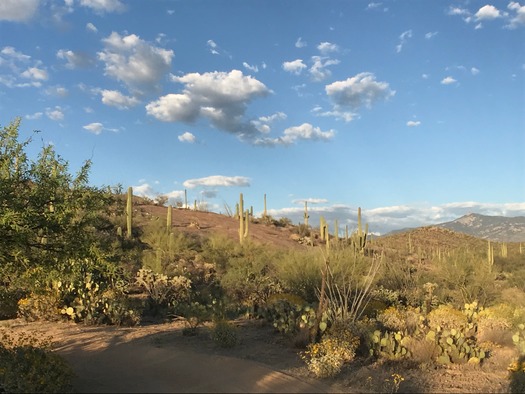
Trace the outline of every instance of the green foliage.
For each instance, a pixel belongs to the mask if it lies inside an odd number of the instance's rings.
[[[290,335],[297,334],[299,330],[304,328],[308,329],[317,328],[317,319],[315,309],[299,297],[288,294],[280,294],[274,296],[269,299],[264,310],[264,317],[274,326],[276,330],[282,334]],[[327,327],[326,316],[324,320],[320,322],[320,327],[322,332]]]
[[[369,339],[370,343],[370,355],[372,355],[392,360],[409,357],[408,344],[409,337],[401,332],[400,331],[394,332],[387,331],[383,332],[376,330],[371,335]]]
[[[189,300],[189,296],[191,285],[191,280],[183,276],[168,277],[167,275],[156,273],[148,269],[140,269],[136,275],[136,284],[142,287],[147,293],[151,303],[151,308],[156,309],[185,302]]]
[[[58,393],[71,392],[72,386],[73,372],[63,359],[51,350],[48,340],[38,339],[34,336],[23,336],[16,338],[4,332],[0,339],[0,390],[9,393],[28,393],[32,392],[51,393]]]
[[[300,355],[306,363],[310,372],[319,378],[324,378],[333,377],[339,374],[344,364],[351,362],[354,358],[360,341],[358,336],[353,333],[349,327],[341,324],[335,324],[330,329],[322,338],[320,342],[308,345],[307,350]]]
[[[510,385],[509,386],[509,392],[513,394],[521,393],[525,393],[525,355],[522,355],[515,361],[510,364],[508,368],[509,374]]]
[[[238,338],[237,331],[236,327],[226,320],[221,319],[216,321],[213,327],[211,335],[213,341],[217,343],[220,347],[227,348],[231,348],[235,346],[238,342]]]

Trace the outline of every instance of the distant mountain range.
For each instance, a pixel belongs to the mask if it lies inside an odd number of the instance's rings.
[[[437,225],[454,231],[471,235],[479,238],[502,242],[525,242],[525,216],[512,217],[490,216],[472,213],[461,217],[453,221],[444,223]]]
[[[511,217],[491,216],[472,213],[463,216],[453,221],[443,223],[434,225],[436,227],[442,227],[454,231],[470,235],[478,238],[501,242],[525,242],[525,216]],[[413,230],[408,229],[397,230],[385,235],[398,233]]]

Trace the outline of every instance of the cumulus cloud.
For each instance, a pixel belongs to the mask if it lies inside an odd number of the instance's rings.
[[[213,175],[215,176],[202,177],[204,178],[189,179],[183,182],[184,187],[191,189],[198,187],[246,187],[250,186],[250,182],[249,178],[242,176],[231,176]]]
[[[431,205],[425,204],[392,206],[362,209],[362,221],[369,224],[369,231],[376,234],[385,234],[391,231],[406,228],[411,228],[438,224],[455,220],[464,215],[474,213],[496,216],[525,216],[525,203],[517,203],[497,204],[470,202],[458,202],[439,205]],[[339,204],[335,205],[326,203],[323,205],[309,207],[310,223],[319,223],[319,217],[323,216],[333,228],[333,223],[338,220],[342,231],[346,225],[353,232],[357,227],[357,207]],[[303,221],[304,208],[295,206],[287,208],[269,210],[268,214],[276,218],[286,217],[296,224]]]
[[[168,50],[151,45],[134,34],[123,36],[113,31],[108,37],[102,40],[105,46],[104,50],[98,53],[98,59],[105,63],[105,74],[125,83],[130,89],[140,91],[150,91],[156,89],[163,76],[169,71],[174,54],[172,50]]]
[[[17,51],[14,47],[9,46],[5,46],[0,52],[0,54],[8,58],[10,58],[14,60],[22,62],[26,62],[30,60],[31,56],[23,54],[23,53]]]
[[[104,128],[102,123],[96,122],[95,123],[91,123],[87,125],[83,126],[84,129],[96,135],[98,135],[102,133],[103,128]]]
[[[446,76],[441,82],[441,84],[448,85],[453,84],[457,82],[457,80],[450,76]]]
[[[121,12],[125,10],[124,4],[119,0],[80,0],[80,5],[89,8],[98,13],[102,13]]]
[[[166,95],[146,105],[147,114],[159,120],[167,122],[184,122],[191,123],[200,118],[208,119],[215,128],[235,134],[242,138],[249,138],[258,132],[252,123],[244,119],[244,115],[248,104],[255,98],[267,96],[271,91],[261,82],[250,76],[245,76],[240,70],[233,70],[229,72],[190,73],[180,77],[171,75],[173,81],[184,85],[183,93]]]
[[[101,90],[100,92],[102,97],[102,101],[105,105],[117,107],[119,109],[129,109],[139,104],[139,100],[136,98],[131,96],[127,96],[118,91],[114,90]]]
[[[332,59],[324,57],[317,56],[313,56],[312,59],[313,64],[309,70],[311,77],[314,81],[321,81],[325,79],[331,75],[331,71],[326,67],[339,64],[339,60],[335,59]]]
[[[476,75],[479,74],[480,70],[475,67],[471,67],[471,71],[470,69],[472,75]]]
[[[288,128],[283,131],[283,136],[275,138],[268,138],[270,137],[256,139],[254,143],[261,146],[265,146],[290,145],[295,143],[300,140],[329,141],[335,136],[335,130],[322,131],[319,127],[315,127],[308,123],[305,123],[301,125]]]
[[[177,137],[180,142],[187,143],[195,143],[196,139],[196,138],[192,133],[188,132],[185,132]]]
[[[320,54],[326,55],[330,53],[337,52],[339,51],[339,46],[335,44],[328,42],[321,42],[317,47],[317,49],[322,53]]]
[[[306,64],[304,64],[302,59],[295,59],[297,60],[287,62],[283,62],[282,67],[285,71],[298,75],[307,67]]]
[[[387,82],[378,82],[373,73],[368,72],[364,72],[358,74],[343,81],[337,81],[330,84],[325,87],[325,91],[334,104],[336,112],[341,109],[349,109],[354,111],[363,106],[369,108],[377,101],[387,99],[395,95],[395,91],[391,89]]]
[[[40,0],[2,0],[0,3],[0,20],[15,22],[23,22],[28,21],[33,18],[37,11],[39,6]]]
[[[25,115],[25,118],[29,120],[33,120],[40,119],[42,117],[43,113],[41,112],[36,112],[36,113]]]
[[[409,127],[416,127],[420,125],[422,123],[419,121],[408,121],[406,125]]]
[[[279,112],[269,116],[263,116],[251,121],[251,122],[256,128],[260,133],[266,134],[270,133],[271,129],[271,125],[276,121],[287,119],[287,115],[282,112]]]
[[[525,26],[525,5],[521,5],[519,2],[510,1],[507,7],[511,12],[515,12],[515,14],[510,16],[510,21],[506,27],[513,29],[517,28],[521,26]]]
[[[425,34],[425,38],[427,39],[430,39],[434,37],[439,33],[437,32],[429,32]]]
[[[36,67],[30,67],[21,74],[22,77],[29,79],[40,81],[44,81],[48,79],[49,77],[47,71],[43,69]]]
[[[56,86],[52,86],[48,87],[45,91],[45,93],[49,95],[54,96],[62,97],[62,98],[66,97],[70,94],[69,93],[68,89],[62,86],[58,85]]]
[[[54,107],[56,108],[46,108],[46,116],[50,119],[56,121],[63,120],[64,116],[64,114],[63,109],[59,106]]]
[[[495,7],[491,5],[485,5],[478,10],[475,15],[476,20],[490,20],[495,19],[500,17],[501,15],[500,11]]]
[[[78,52],[74,52],[70,50],[61,49],[56,52],[57,58],[67,61],[65,67],[71,69],[82,68],[87,67],[93,64],[93,59],[88,55],[84,53]]]

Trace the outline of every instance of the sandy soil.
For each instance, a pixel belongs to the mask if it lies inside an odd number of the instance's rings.
[[[97,327],[63,323],[36,322],[30,323],[17,319],[2,322],[0,330],[8,330],[12,333],[33,332],[40,336],[52,337],[55,350],[69,362],[76,374],[74,388],[75,392],[121,392],[210,392],[247,393],[266,392],[270,393],[343,392],[355,393],[372,392],[396,392],[392,376],[397,373],[404,379],[398,388],[399,392],[418,393],[508,393],[507,366],[515,355],[513,348],[499,348],[481,367],[466,365],[446,367],[434,367],[425,369],[399,362],[375,363],[358,360],[346,366],[337,378],[318,380],[310,375],[299,355],[300,349],[294,348],[291,341],[275,333],[272,327],[256,320],[242,320],[234,322],[238,328],[239,343],[233,348],[227,349],[219,347],[210,337],[210,329],[204,325],[197,336],[182,336],[184,324],[179,322],[141,326],[129,328],[101,326]]]

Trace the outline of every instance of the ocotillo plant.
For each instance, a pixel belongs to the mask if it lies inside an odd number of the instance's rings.
[[[171,231],[172,221],[172,209],[173,209],[172,205],[170,205],[168,206],[167,219],[167,223],[166,223],[168,235]]]
[[[132,187],[128,187],[127,200],[126,210],[127,226],[127,237],[131,239],[132,233],[132,205],[133,191]]]

